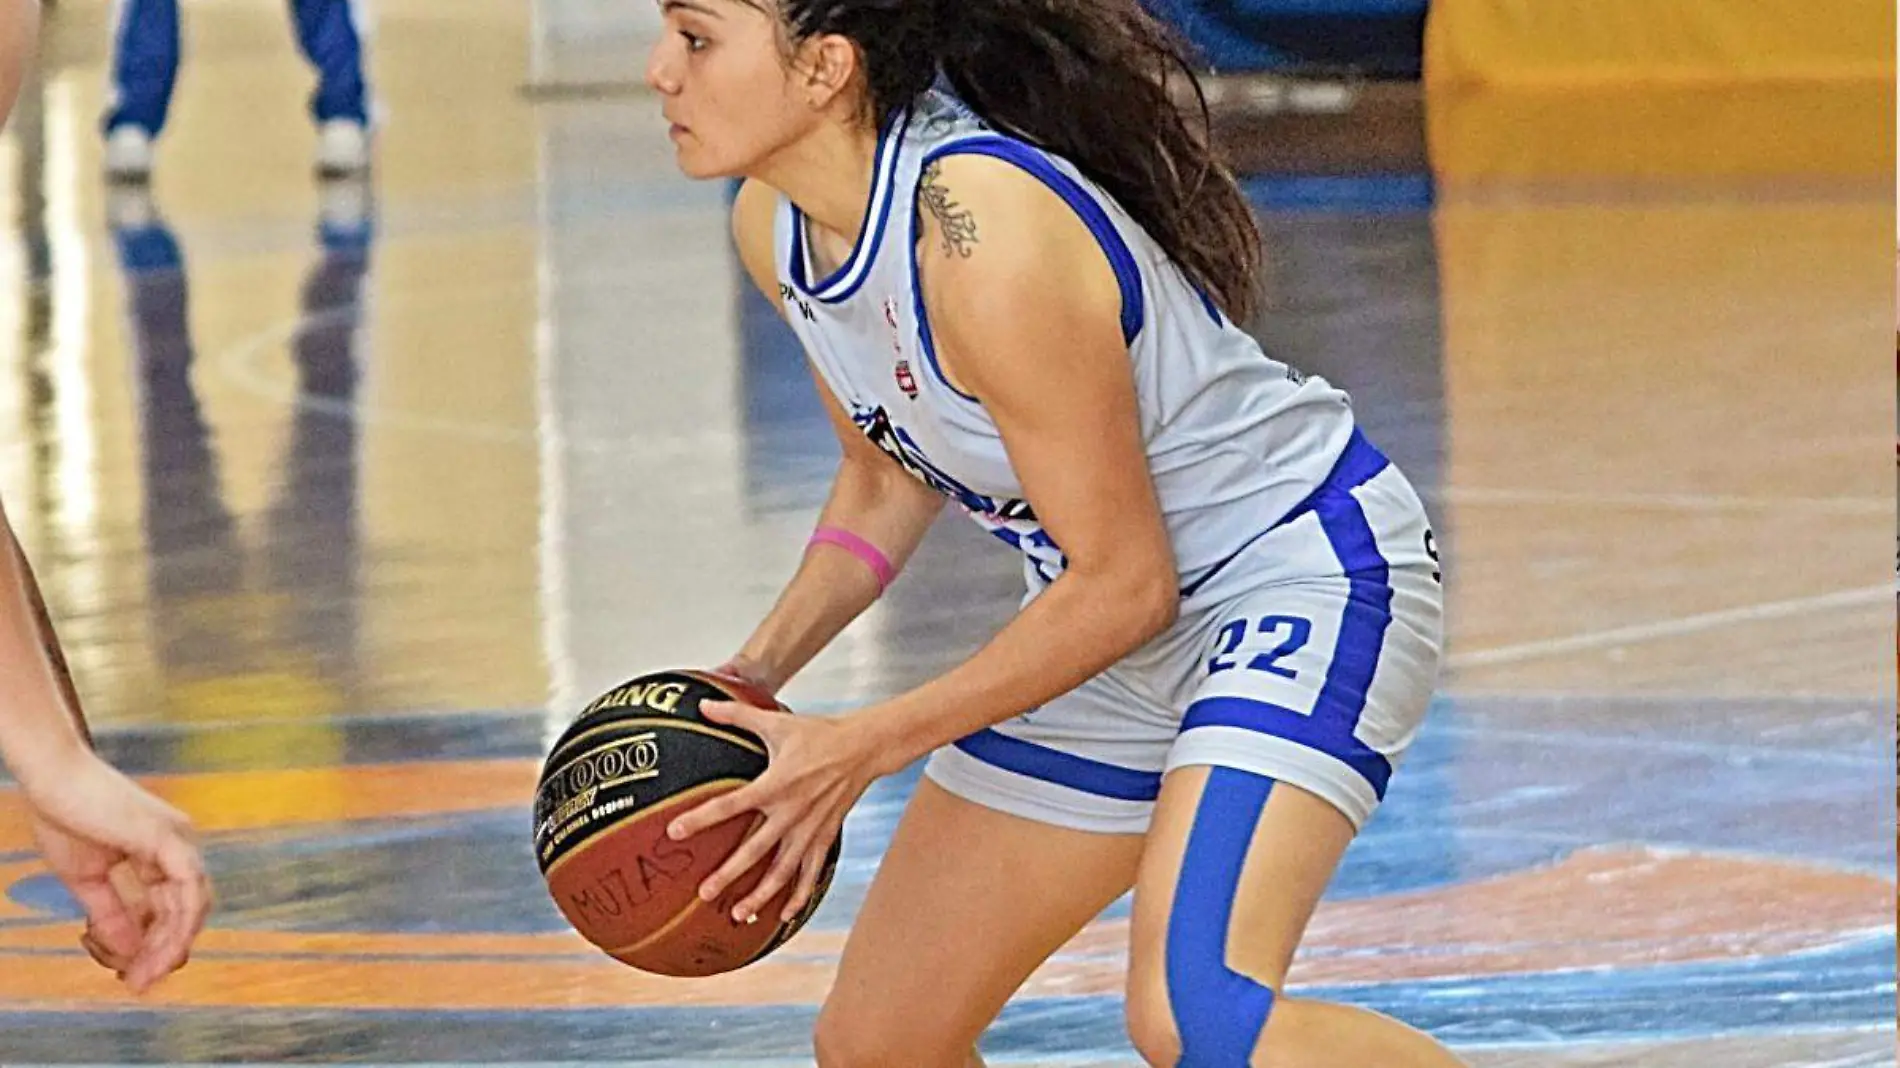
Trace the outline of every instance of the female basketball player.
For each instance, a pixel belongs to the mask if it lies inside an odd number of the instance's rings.
[[[1156,1066],[1451,1066],[1460,1062],[1425,1035],[1370,1012],[1280,994],[1296,945],[1347,844],[1376,806],[1425,709],[1439,663],[1440,600],[1424,510],[1406,481],[1356,429],[1344,394],[1271,360],[1234,324],[1250,311],[1259,238],[1240,192],[1170,96],[1171,75],[1188,75],[1168,37],[1134,0],[661,0],[667,27],[647,70],[689,176],[744,176],[733,223],[743,263],[802,338],[846,454],[802,567],[729,669],[777,688],[871,603],[909,556],[947,497],[1023,555],[1029,590],[1021,613],[966,663],[919,688],[843,718],[785,717],[728,705],[716,715],[765,737],[772,763],[755,783],[683,816],[670,831],[680,838],[748,810],[764,813],[762,827],[702,889],[707,900],[777,848],[767,879],[735,909],[744,921],[789,882],[800,906],[849,807],[873,779],[934,753],[856,922],[815,1034],[821,1066],[963,1068],[984,1028],[1039,962],[1132,886],[1135,897],[1126,1011],[1135,1046]]]

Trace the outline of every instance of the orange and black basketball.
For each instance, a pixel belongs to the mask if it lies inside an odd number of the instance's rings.
[[[705,719],[698,710],[702,701],[737,700],[760,708],[783,709],[775,700],[738,680],[709,672],[678,670],[641,675],[592,701],[555,742],[542,770],[534,802],[534,849],[554,902],[578,932],[613,957],[640,970],[671,976],[704,976],[730,971],[762,958],[790,938],[809,919],[829,885],[840,852],[836,843],[810,902],[791,921],[777,922],[793,888],[780,891],[751,925],[733,920],[730,911],[757,885],[773,859],[769,855],[710,904],[698,898],[698,886],[721,865],[761,818],[757,812],[739,816],[677,843],[665,835],[669,822],[697,805],[735,789],[765,771],[766,746],[752,733]]]

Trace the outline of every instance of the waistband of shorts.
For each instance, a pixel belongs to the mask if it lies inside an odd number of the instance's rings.
[[[1193,596],[1260,539],[1311,512],[1319,501],[1330,495],[1348,493],[1378,476],[1390,466],[1390,460],[1355,426],[1346,446],[1328,474],[1309,494],[1275,522],[1245,540],[1230,553],[1193,580],[1181,587],[1180,594],[1183,599]]]

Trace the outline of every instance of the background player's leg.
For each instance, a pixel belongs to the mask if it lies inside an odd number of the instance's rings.
[[[1287,970],[1314,909],[1354,834],[1353,824],[1330,804],[1297,787],[1227,768],[1192,766],[1173,770],[1164,780],[1136,890],[1128,997],[1129,1027],[1137,1046],[1149,1063],[1170,1068],[1242,1068],[1246,1064],[1291,1068],[1344,1068],[1376,1064],[1390,1068],[1456,1068],[1463,1063],[1428,1036],[1387,1017],[1354,1007],[1280,996]]]
[[[362,175],[370,168],[369,93],[366,82],[363,42],[357,0],[291,0],[300,48],[318,71],[319,81],[309,107],[317,125],[316,169],[321,178],[330,179]]]
[[[116,5],[112,65],[112,99],[103,124],[107,134],[122,126],[133,126],[155,138],[165,125],[180,60],[180,26],[177,0],[122,0]]]
[[[1140,836],[1080,832],[1011,816],[957,797],[925,778],[918,786],[851,931],[836,982],[818,1020],[816,1042],[820,1068],[961,1068],[982,1063],[972,1053],[977,1038],[1019,986],[1039,964],[1131,886],[1143,846]]]
[[[369,121],[363,45],[353,0],[292,0],[291,6],[300,48],[318,71],[319,84],[311,100],[311,116],[319,123],[340,119],[363,125]]]

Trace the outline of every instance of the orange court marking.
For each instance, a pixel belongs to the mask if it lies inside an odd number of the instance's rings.
[[[1291,979],[1297,984],[1347,984],[1744,959],[1816,950],[1894,930],[1893,880],[1772,859],[1617,846],[1583,849],[1552,864],[1467,883],[1320,905]],[[31,922],[37,913],[0,896],[0,918],[19,925],[0,931],[0,1011],[207,1006],[417,1010],[622,1007],[635,1004],[706,1005],[814,1004],[830,985],[846,932],[807,929],[770,957],[734,973],[697,980],[650,976],[618,964],[569,931],[545,934],[290,932],[213,927],[204,933],[190,968],[136,1002],[78,950],[76,925],[66,921]],[[539,767],[534,761],[505,760],[176,775],[145,780],[155,791],[186,809],[208,834],[526,808]],[[1127,920],[1092,923],[1029,979],[1024,996],[1114,995],[1121,992],[1126,964]],[[0,803],[0,851],[28,851],[31,842],[20,806]],[[45,873],[37,859],[0,864],[0,887]]]

